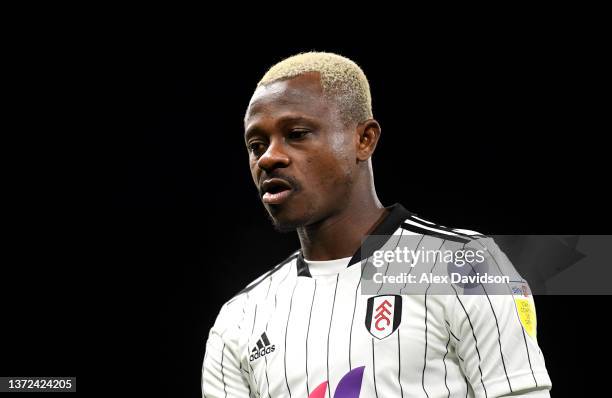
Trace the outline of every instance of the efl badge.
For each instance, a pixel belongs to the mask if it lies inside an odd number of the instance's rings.
[[[383,339],[389,336],[397,329],[401,322],[402,308],[402,297],[399,295],[379,295],[368,299],[366,314],[365,325],[371,335],[378,339]]]
[[[521,323],[528,335],[535,339],[536,338],[537,322],[536,314],[533,299],[530,295],[529,287],[525,284],[518,285],[512,285],[512,291],[516,307]]]
[[[517,308],[520,320],[525,330],[532,338],[536,338],[536,331],[537,323],[535,309],[533,305],[532,300],[523,298],[515,298],[515,301]]]

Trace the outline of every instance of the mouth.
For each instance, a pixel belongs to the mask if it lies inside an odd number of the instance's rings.
[[[263,182],[261,186],[262,200],[265,204],[274,205],[281,204],[286,201],[293,191],[292,186],[286,181],[282,179],[276,178],[272,178]]]

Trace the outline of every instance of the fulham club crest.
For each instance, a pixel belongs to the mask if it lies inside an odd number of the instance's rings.
[[[365,325],[370,334],[377,339],[383,339],[389,336],[397,329],[401,322],[402,308],[402,297],[399,295],[379,295],[368,299],[366,314]]]

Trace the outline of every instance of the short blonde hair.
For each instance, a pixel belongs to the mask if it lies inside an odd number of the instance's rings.
[[[289,57],[277,63],[268,70],[259,82],[257,87],[278,81],[289,79],[308,72],[319,72],[320,79],[324,94],[337,101],[341,114],[341,118],[345,121],[362,122],[373,117],[369,83],[362,69],[353,61],[345,57],[333,53],[323,52],[306,52]]]

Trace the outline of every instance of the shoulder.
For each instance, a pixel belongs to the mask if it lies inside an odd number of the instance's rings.
[[[482,250],[486,253],[487,262],[492,263],[497,270],[502,275],[512,275],[522,280],[509,259],[491,236],[472,230],[463,228],[449,227],[428,220],[413,214],[412,214],[402,221],[401,228],[405,231],[409,231],[413,234],[434,238],[433,242],[444,243],[445,246],[452,247],[456,250],[461,249]]]
[[[222,335],[228,331],[235,330],[238,325],[243,321],[250,318],[254,309],[258,302],[265,297],[265,294],[275,276],[280,275],[287,276],[291,269],[294,269],[295,260],[299,252],[296,251],[289,256],[284,260],[273,267],[249,284],[221,306],[215,322],[210,333],[218,333]]]
[[[475,240],[487,239],[487,236],[479,232],[473,231],[468,229],[448,227],[426,219],[411,213],[402,223],[400,228],[419,234],[428,235],[443,239],[465,243]]]
[[[299,251],[296,251],[251,282],[237,293],[222,306],[222,310],[231,308],[242,307],[253,298],[258,296],[260,292],[265,291],[269,285],[271,280],[281,273],[286,273],[289,268],[294,268],[295,259],[298,257]]]
[[[294,261],[298,256],[300,251],[296,251],[289,256],[281,262],[277,264],[253,281],[240,291],[231,299],[228,302],[228,303],[235,299],[242,297],[246,297],[246,295],[251,295],[255,294],[257,290],[261,290],[274,276],[282,270],[285,270],[292,267],[295,261]]]

